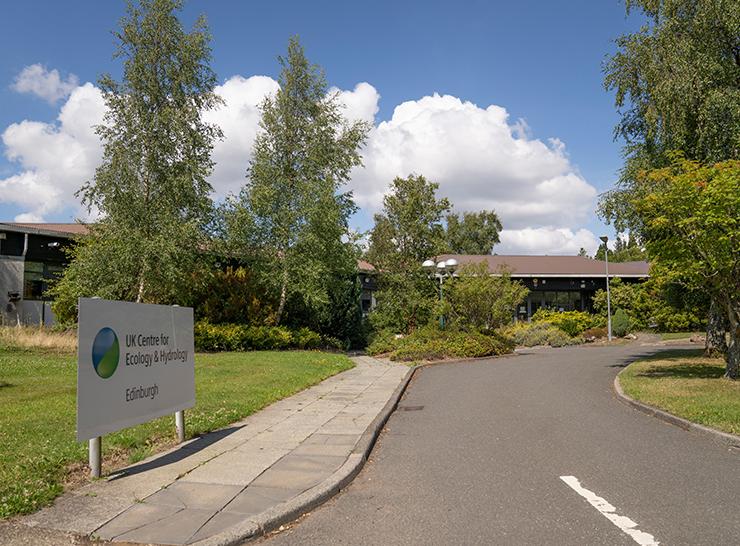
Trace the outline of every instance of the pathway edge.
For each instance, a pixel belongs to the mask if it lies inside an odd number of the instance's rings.
[[[613,389],[619,401],[640,411],[684,430],[694,432],[725,445],[726,447],[740,449],[740,436],[720,431],[716,429],[702,425],[674,415],[666,411],[644,403],[632,398],[623,391],[619,377],[626,367],[614,377],[613,384]]]

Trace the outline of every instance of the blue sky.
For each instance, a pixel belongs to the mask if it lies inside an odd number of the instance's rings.
[[[441,178],[441,189],[467,210],[475,207],[470,203],[497,204],[513,233],[503,250],[569,252],[577,241],[592,241],[583,234],[566,244],[559,239],[530,244],[536,233],[521,230],[585,230],[598,236],[604,229],[593,214],[593,189],[597,194],[612,186],[621,164],[620,143],[612,140],[616,118],[612,95],[603,91],[601,65],[618,35],[636,29],[639,19],[626,16],[623,3],[615,0],[559,2],[372,2],[250,2],[190,0],[182,15],[187,27],[199,13],[206,13],[213,36],[213,66],[222,84],[237,75],[244,79],[259,75],[277,78],[276,56],[284,51],[289,37],[298,33],[310,59],[325,68],[330,85],[351,92],[359,82],[367,82],[363,111],[377,110],[372,121],[383,126],[368,155],[369,168],[352,183],[363,210],[354,221],[359,229],[367,229],[382,194],[383,178],[394,173],[385,167],[392,163],[427,175],[424,159],[449,149],[449,163],[434,161],[429,178]],[[14,83],[25,68],[38,63],[47,71],[58,70],[63,83],[74,74],[68,89],[95,81],[103,71],[118,75],[121,66],[112,57],[114,45],[111,32],[124,12],[123,1],[34,1],[6,3],[0,27],[0,133],[4,134],[0,164],[0,220],[10,220],[26,212],[48,221],[70,221],[78,212],[69,196],[73,180],[55,185],[53,159],[36,157],[44,150],[64,156],[59,162],[68,164],[74,154],[45,139],[51,133],[67,131],[59,125],[89,119],[70,106],[65,122],[57,119],[70,97],[43,98],[32,92],[19,92]],[[512,159],[510,168],[502,167],[512,156],[497,151],[497,131],[508,127],[526,141],[532,160]],[[413,149],[408,157],[388,157],[389,146],[415,130],[419,133],[399,147],[424,146],[425,135],[442,134],[432,150]],[[571,196],[557,202],[559,214],[516,207],[535,186],[541,189],[530,198],[550,201],[552,196]],[[546,192],[535,179],[521,180],[516,173],[540,163],[550,165],[530,174],[551,180]],[[467,148],[465,138],[489,142],[468,158],[455,147]],[[397,107],[408,100],[415,123],[407,126],[408,116],[393,119]],[[65,206],[37,206],[31,199],[65,200]],[[509,113],[505,121],[485,109],[494,104]],[[519,146],[511,138],[499,146],[516,154]],[[256,79],[242,85],[238,92],[255,93]],[[90,171],[90,166],[72,166],[67,176]],[[32,179],[46,169],[45,186]],[[49,125],[19,126],[25,120]],[[484,157],[490,148],[496,160]],[[29,183],[28,197],[19,197]],[[477,133],[468,131],[483,122]]]

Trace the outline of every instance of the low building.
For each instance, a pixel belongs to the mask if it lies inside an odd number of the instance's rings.
[[[54,318],[49,302],[47,292],[49,282],[62,272],[67,262],[66,251],[73,242],[74,237],[86,233],[86,227],[81,224],[62,224],[0,223],[0,324],[25,324],[48,325],[53,324]]]
[[[62,273],[67,264],[67,249],[74,244],[74,238],[87,233],[87,225],[76,223],[0,223],[0,324],[52,325],[55,321],[47,292],[50,281]],[[358,260],[358,273],[362,288],[361,303],[363,313],[365,317],[375,305],[374,293],[376,289],[375,268],[366,261]]]
[[[460,265],[485,262],[490,273],[495,275],[507,270],[513,279],[519,281],[530,290],[526,300],[518,307],[516,315],[518,320],[529,320],[538,309],[543,308],[567,311],[572,310],[593,311],[593,296],[598,289],[606,289],[606,262],[579,256],[518,255],[457,255],[445,254],[437,257],[436,261],[455,259]],[[619,278],[626,282],[639,282],[649,278],[649,263],[644,261],[637,262],[609,263],[609,278]]]

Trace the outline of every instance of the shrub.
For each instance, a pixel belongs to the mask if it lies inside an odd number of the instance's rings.
[[[293,331],[285,327],[265,326],[248,326],[236,324],[223,324],[215,325],[205,321],[199,321],[195,324],[194,331],[196,349],[202,351],[238,351],[261,350],[282,350],[294,348],[305,349],[313,349],[321,347],[328,347],[335,348],[339,342],[330,338],[323,338],[318,334],[307,328],[303,328]]]
[[[322,340],[320,335],[307,328],[299,328],[294,334],[294,338],[296,346],[301,349],[315,349],[322,345]]]
[[[631,330],[632,326],[632,322],[627,314],[623,309],[618,308],[612,318],[612,333],[618,337],[622,337],[628,334]]]
[[[445,284],[445,296],[446,309],[439,310],[448,315],[450,322],[455,323],[459,328],[474,331],[482,331],[493,330],[511,322],[517,304],[526,298],[528,291],[520,282],[511,280],[509,272],[502,270],[500,276],[491,276],[486,262],[481,262],[477,264],[465,264],[457,271],[457,276]]]
[[[543,309],[538,309],[531,319],[535,322],[547,322],[558,328],[570,336],[577,336],[583,333],[586,329],[601,326],[603,321],[602,318],[583,311],[559,311]]]
[[[454,329],[440,330],[432,326],[417,330],[405,337],[396,339],[394,335],[387,332],[376,337],[368,348],[370,354],[388,353],[391,360],[411,361],[416,360],[434,360],[450,358],[463,358],[480,357],[505,354],[510,353],[514,346],[511,340],[500,334],[494,333],[466,332]]]
[[[541,345],[549,345],[555,347],[577,344],[581,342],[581,338],[570,336],[562,330],[547,322],[543,322],[521,323],[521,322],[503,331],[505,334],[511,336],[516,345],[529,347]]]
[[[608,333],[607,329],[603,327],[597,327],[595,328],[590,328],[584,331],[582,335],[584,339],[595,338],[602,338],[607,337]]]

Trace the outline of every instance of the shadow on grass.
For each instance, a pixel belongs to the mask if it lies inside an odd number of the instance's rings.
[[[13,386],[12,384],[4,381],[0,381],[0,388],[7,387],[9,387]]]
[[[205,448],[243,428],[243,426],[234,426],[204,434],[174,450],[156,457],[150,461],[134,465],[113,473],[109,480],[115,480],[130,476],[156,468],[162,467],[179,461]]]
[[[635,375],[636,377],[657,378],[704,379],[714,379],[723,377],[725,372],[724,368],[708,365],[684,365],[678,364],[674,366],[653,367]]]
[[[613,363],[608,365],[608,367],[619,368],[624,368],[636,361],[655,360],[667,360],[693,358],[702,356],[703,351],[699,349],[690,348],[692,349],[651,349],[641,353],[626,355],[620,358],[616,359]]]
[[[635,374],[636,377],[657,378],[700,379],[715,379],[720,378],[725,374],[724,366],[720,366],[700,363],[694,364],[686,364],[685,359],[701,357],[704,352],[700,349],[670,349],[672,350],[663,351],[656,353],[644,359],[648,361],[660,360],[661,361],[675,361],[675,364],[656,366],[652,366],[639,373]]]

